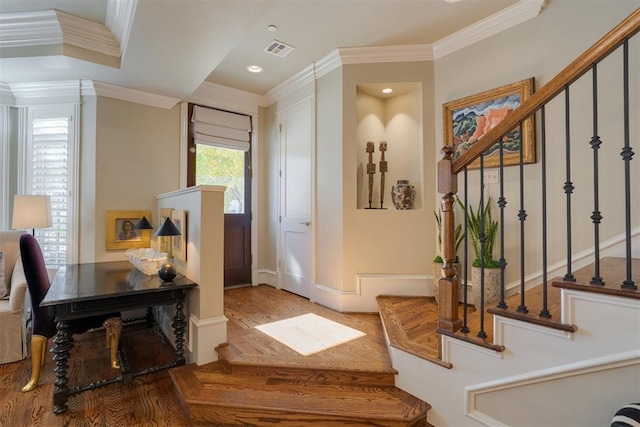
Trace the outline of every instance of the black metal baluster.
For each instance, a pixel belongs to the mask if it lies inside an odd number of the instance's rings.
[[[481,270],[480,275],[480,330],[476,336],[480,338],[485,339],[487,335],[484,329],[484,318],[485,314],[484,309],[485,275],[485,241],[486,237],[485,232],[485,217],[482,213],[484,209],[484,153],[480,157],[480,208],[478,214],[480,218],[480,231],[479,235],[480,249],[480,266]]]
[[[464,285],[463,327],[461,329],[461,333],[469,333],[470,331],[468,324],[468,288],[467,284],[468,276],[467,278],[468,264],[468,211],[467,213],[468,199],[467,195],[468,193],[468,179],[467,168],[465,168],[463,176],[464,178],[464,263],[463,267]]]
[[[632,279],[632,260],[631,237],[631,181],[630,177],[631,173],[630,162],[634,154],[633,150],[630,146],[630,131],[629,108],[629,69],[628,46],[628,39],[623,42],[623,60],[624,116],[624,147],[621,154],[623,160],[625,164],[625,232],[626,254],[626,278],[622,283],[621,288],[626,289],[637,289],[637,287]]]
[[[543,318],[551,318],[551,315],[548,309],[548,288],[547,265],[547,199],[546,195],[547,191],[546,174],[546,124],[545,107],[544,104],[541,108],[541,173],[542,177],[541,181],[542,185],[542,242],[542,262],[543,266],[542,271],[542,289],[543,293],[542,302],[542,307],[539,316]]]
[[[570,157],[570,109],[569,86],[565,86],[565,138],[566,164],[565,168],[566,172],[566,180],[564,186],[564,190],[566,194],[566,209],[567,251],[567,272],[562,280],[566,281],[577,281],[572,273],[572,258],[571,217],[571,195],[574,189],[573,183],[571,181],[570,164],[571,166]]]
[[[497,307],[504,309],[508,308],[508,307],[505,301],[505,284],[504,280],[505,276],[505,271],[507,263],[504,254],[504,210],[507,204],[504,194],[504,144],[502,138],[499,143],[499,159],[500,164],[499,169],[499,182],[500,194],[498,200],[498,204],[500,212],[500,252],[499,267],[501,271],[500,278],[500,301]]]
[[[525,223],[527,215],[524,205],[524,165],[522,139],[522,123],[519,124],[521,130],[519,144],[520,149],[519,152],[519,172],[520,180],[519,178],[520,196],[520,209],[518,215],[520,223],[520,300],[520,304],[517,309],[517,312],[523,313],[527,313],[528,310],[525,304],[525,255],[524,251],[525,245]]]
[[[597,90],[597,66],[595,63],[592,68],[593,91],[593,135],[590,144],[593,150],[594,184],[594,209],[591,218],[594,225],[594,275],[589,284],[596,285],[603,285],[604,281],[600,275],[600,249],[599,226],[603,217],[599,209],[599,187],[598,152],[601,145],[601,141],[598,135],[598,113]]]

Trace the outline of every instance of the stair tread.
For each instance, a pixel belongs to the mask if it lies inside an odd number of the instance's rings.
[[[225,372],[224,365],[215,363],[203,369],[192,364],[170,370],[171,378],[187,404],[196,405],[200,403],[204,405],[292,411],[311,414],[330,413],[337,416],[358,418],[374,416],[378,419],[412,419],[423,416],[430,409],[430,405],[393,386],[374,386],[328,383],[321,383],[273,378],[262,376],[240,376]]]

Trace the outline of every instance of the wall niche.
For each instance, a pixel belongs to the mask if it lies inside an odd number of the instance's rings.
[[[377,209],[396,210],[391,195],[392,187],[396,185],[398,180],[407,180],[414,186],[416,193],[413,209],[423,209],[423,127],[422,90],[421,83],[404,82],[394,83],[356,84],[357,121],[356,140],[358,145],[357,190],[357,209],[369,209],[369,176],[366,171],[370,156],[367,150],[367,142],[373,142],[374,150],[372,158],[375,168],[371,201],[371,208]],[[381,181],[380,164],[381,158],[380,141],[386,141],[387,147],[385,154],[387,168],[381,206]],[[382,92],[386,89],[392,89],[390,93]]]

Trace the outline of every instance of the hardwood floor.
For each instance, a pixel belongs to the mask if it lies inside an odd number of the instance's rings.
[[[368,375],[377,375],[383,383],[394,376],[385,343],[379,314],[341,314],[284,291],[265,285],[259,286],[225,290],[225,315],[229,318],[228,329],[229,345],[220,351],[225,357],[238,365],[253,366],[266,363],[285,368],[311,366],[315,368],[329,367],[360,370]],[[21,393],[20,389],[28,381],[31,370],[31,357],[19,362],[0,365],[0,427],[27,426],[145,426],[150,425],[179,427],[192,425],[184,413],[167,370],[137,378],[130,384],[115,384],[74,396],[69,399],[69,411],[62,415],[54,415],[52,398],[55,376],[52,354],[48,354],[47,362],[42,371],[39,387],[30,393]],[[253,329],[256,325],[306,313],[313,313],[365,332],[367,336],[304,358],[282,344]],[[104,347],[104,330],[75,336],[75,344],[69,364],[70,385],[86,384],[104,377],[109,378],[117,376],[119,371],[112,371],[109,365],[109,353]],[[138,363],[143,366],[169,360],[173,357],[172,349],[142,325],[128,325],[123,332],[122,343],[128,350],[130,364]]]
[[[115,426],[143,426],[147,425],[181,427],[190,425],[180,406],[167,370],[136,378],[129,384],[116,384],[78,394],[69,398],[69,411],[61,415],[53,414],[53,394],[55,375],[52,354],[48,354],[46,363],[42,370],[38,389],[22,394],[21,389],[28,381],[31,371],[31,357],[19,362],[0,365],[0,427],[32,426]],[[113,378],[119,375],[119,371],[110,369],[109,351],[104,347],[104,330],[99,330],[74,336],[75,345],[69,363],[69,385],[75,386],[106,378]],[[124,328],[121,343],[128,351],[128,359],[133,368],[168,362],[173,359],[173,350],[149,329],[142,325],[130,325]],[[49,340],[50,347],[54,344]]]

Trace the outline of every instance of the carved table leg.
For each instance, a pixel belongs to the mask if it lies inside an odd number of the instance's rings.
[[[153,311],[154,307],[147,307],[146,320],[146,325],[148,328],[152,328],[154,325],[155,320],[154,317],[154,313]]]
[[[184,293],[180,291],[179,300],[176,304],[176,312],[172,326],[174,330],[175,337],[176,353],[176,360],[177,366],[185,365],[184,346],[184,336],[187,323],[183,311]]]
[[[74,345],[73,340],[73,336],[69,331],[69,327],[68,322],[64,321],[57,322],[57,334],[54,340],[54,345],[52,351],[55,354],[53,358],[56,364],[55,372],[56,376],[54,391],[54,413],[59,414],[66,412],[68,408],[67,402],[69,395],[68,381],[67,372],[69,367],[68,360],[71,351]]]

